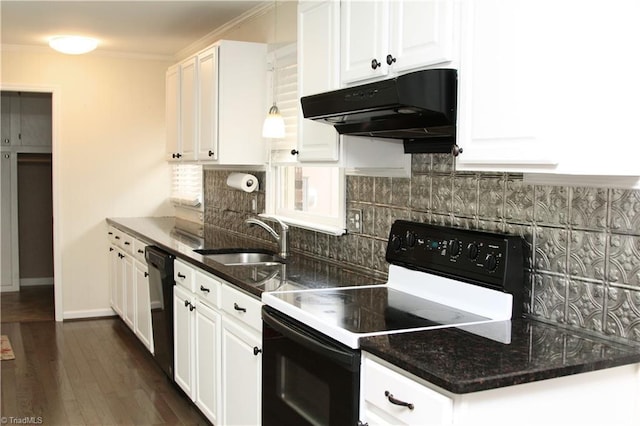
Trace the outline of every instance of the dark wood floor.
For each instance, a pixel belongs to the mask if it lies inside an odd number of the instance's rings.
[[[46,425],[149,425],[153,424],[192,425],[205,425],[209,423],[156,365],[151,356],[124,323],[118,318],[64,322],[46,321],[4,322],[0,325],[1,333],[8,335],[15,353],[15,360],[0,361],[1,395],[1,415],[5,418],[34,417]]]
[[[50,285],[48,286],[34,286],[22,287],[20,291],[4,293],[0,294],[0,312],[1,322],[19,322],[42,321],[52,321],[55,319],[54,298],[54,287]]]

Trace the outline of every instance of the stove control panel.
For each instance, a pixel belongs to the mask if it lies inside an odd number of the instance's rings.
[[[524,240],[519,236],[439,226],[418,222],[398,220],[392,226],[389,237],[386,255],[386,260],[390,263],[437,274],[491,288],[509,292],[522,292],[524,284]]]

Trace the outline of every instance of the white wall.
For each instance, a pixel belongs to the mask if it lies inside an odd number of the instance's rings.
[[[100,55],[96,53],[80,56],[64,55],[47,50],[12,48],[2,50],[1,87],[54,87],[58,98],[53,100],[59,112],[53,151],[54,195],[59,215],[54,217],[60,258],[56,275],[56,285],[62,288],[62,305],[65,318],[103,315],[110,313],[107,274],[107,244],[105,218],[129,216],[164,216],[173,214],[173,209],[167,201],[169,190],[169,167],[164,158],[164,75],[170,61]]]

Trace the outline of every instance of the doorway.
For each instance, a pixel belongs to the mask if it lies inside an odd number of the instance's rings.
[[[33,317],[42,314],[47,318],[54,319],[51,315],[55,306],[54,289],[52,159],[53,112],[52,93],[9,91],[3,90],[1,94],[2,100],[2,132],[1,139],[2,179],[1,198],[2,202],[0,235],[2,240],[0,251],[2,269],[0,290],[4,293],[2,307],[14,312],[31,312],[28,316]]]

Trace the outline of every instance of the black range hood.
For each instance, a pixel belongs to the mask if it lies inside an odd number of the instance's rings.
[[[372,83],[304,97],[301,98],[302,110],[305,118],[333,125],[339,134],[404,140],[405,153],[442,153],[451,152],[455,146],[457,91],[457,71],[453,69],[430,69],[410,73],[393,78]]]

